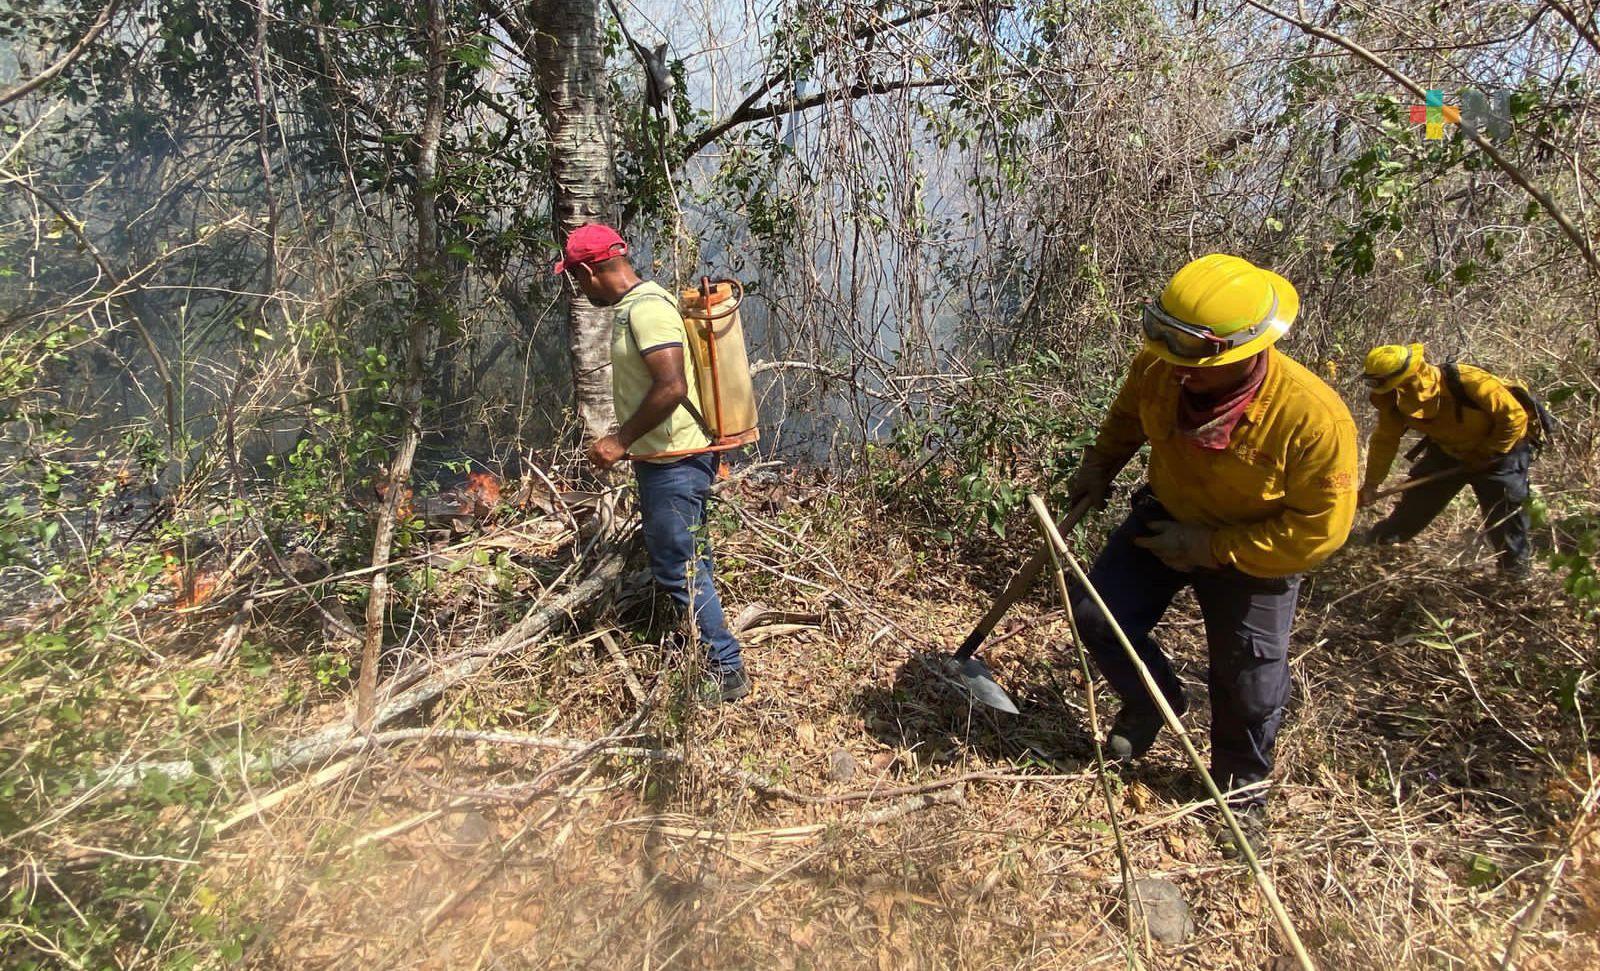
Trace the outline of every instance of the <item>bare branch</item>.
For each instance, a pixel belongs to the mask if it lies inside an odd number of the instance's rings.
[[[1592,276],[1600,275],[1600,263],[1587,236],[1572,220],[1562,207],[1542,188],[1534,184],[1527,175],[1472,126],[1462,124],[1461,131],[1494,162],[1496,166],[1526,192],[1550,215],[1581,254]],[[1297,27],[1307,34],[1330,42],[1351,52],[1395,81],[1419,99],[1425,98],[1426,92],[1417,82],[1359,43],[1301,18],[1275,9],[1256,0],[1245,0],[1253,7]]]
[[[374,572],[367,608],[357,695],[356,725],[370,731],[376,708],[377,669],[382,642],[388,591],[388,565],[401,503],[408,494],[412,464],[421,436],[422,389],[427,365],[440,332],[441,292],[437,207],[437,162],[444,115],[445,31],[441,0],[427,0],[425,7],[425,31],[428,59],[425,117],[418,150],[413,206],[416,229],[416,303],[407,336],[407,366],[399,397],[405,417],[404,429],[386,477],[387,488],[378,512],[371,561]]]
[[[830,90],[803,97],[756,107],[747,100],[727,116],[698,133],[684,149],[684,157],[691,157],[738,126],[755,121],[777,117],[793,112],[807,110],[830,102],[860,99],[904,90],[955,86],[963,79],[952,76],[914,78],[868,83],[858,83],[849,87]],[[1002,79],[1015,75],[998,75]]]
[[[78,60],[108,26],[123,0],[110,0],[76,45],[54,63],[33,78],[5,92],[0,94],[0,107],[24,97],[61,74]]]
[[[1557,12],[1596,52],[1600,52],[1600,37],[1596,33],[1592,23],[1587,23],[1579,17],[1570,5],[1559,0],[1545,0],[1547,6]]]

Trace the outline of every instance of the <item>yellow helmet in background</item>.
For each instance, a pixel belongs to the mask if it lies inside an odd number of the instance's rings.
[[[1363,378],[1374,393],[1383,394],[1391,391],[1419,371],[1424,363],[1424,346],[1421,342],[1408,345],[1385,345],[1373,348],[1366,356],[1363,367]]]
[[[1300,299],[1294,287],[1284,278],[1237,256],[1213,253],[1185,264],[1172,278],[1157,301],[1146,303],[1143,322],[1147,349],[1161,359],[1181,366],[1206,367],[1228,364],[1249,358],[1276,342],[1289,329],[1298,314]]]

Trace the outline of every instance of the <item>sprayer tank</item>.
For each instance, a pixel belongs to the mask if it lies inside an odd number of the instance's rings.
[[[725,281],[681,291],[681,305],[696,373],[703,415],[719,445],[752,443],[759,437],[756,401],[739,310],[743,292],[736,283]]]

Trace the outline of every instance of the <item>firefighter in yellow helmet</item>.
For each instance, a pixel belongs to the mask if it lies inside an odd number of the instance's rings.
[[[1148,480],[1132,497],[1131,513],[1110,537],[1088,575],[1172,705],[1181,714],[1188,705],[1179,678],[1150,634],[1178,592],[1192,586],[1204,620],[1209,652],[1212,772],[1225,791],[1264,782],[1273,768],[1274,743],[1290,693],[1288,647],[1301,576],[1344,544],[1356,509],[1356,430],[1341,398],[1309,370],[1273,347],[1298,316],[1299,296],[1287,279],[1238,257],[1214,253],[1185,265],[1143,313],[1144,342],[1068,492],[1074,504],[1086,498],[1103,507],[1115,474],[1147,443],[1149,447]],[[1094,602],[1079,590],[1073,604],[1086,645],[1123,704],[1106,741],[1111,755],[1126,761],[1148,752],[1163,725],[1157,708]],[[1252,844],[1265,850],[1265,788],[1258,785],[1234,797]],[[1223,829],[1222,849],[1231,855],[1239,851]]]
[[[1437,366],[1427,362],[1423,344],[1377,346],[1368,353],[1362,370],[1379,420],[1371,438],[1361,496],[1362,505],[1371,505],[1395,458],[1404,432],[1415,429],[1423,437],[1410,457],[1421,456],[1408,472],[1411,480],[1457,471],[1407,489],[1392,512],[1372,528],[1366,538],[1374,543],[1406,542],[1428,525],[1466,484],[1473,487],[1489,534],[1498,549],[1500,570],[1519,577],[1529,571],[1529,520],[1523,504],[1529,493],[1530,436],[1538,422],[1518,396],[1516,387],[1479,368],[1464,364]]]

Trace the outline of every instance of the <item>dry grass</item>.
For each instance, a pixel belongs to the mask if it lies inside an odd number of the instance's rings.
[[[650,696],[633,744],[680,753],[682,762],[442,740],[396,744],[202,848],[194,881],[172,905],[189,921],[208,914],[252,937],[242,963],[260,967],[508,968],[541,967],[1114,967],[1127,962],[1120,882],[1103,801],[1094,782],[1081,679],[1044,585],[997,630],[990,660],[1025,712],[1015,720],[972,709],[941,682],[928,660],[956,644],[1011,564],[999,555],[975,568],[911,548],[878,510],[794,481],[779,502],[763,489],[737,490],[719,513],[724,599],[826,613],[821,629],[758,628],[746,640],[757,691],[746,704],[705,712],[685,703],[686,663],[637,638],[639,607],[612,618],[631,669]],[[1589,780],[1579,720],[1559,709],[1557,686],[1593,659],[1594,634],[1573,617],[1547,573],[1522,588],[1501,583],[1486,564],[1452,564],[1472,512],[1459,507],[1413,547],[1343,552],[1309,585],[1294,643],[1296,698],[1279,747],[1282,785],[1274,804],[1274,877],[1302,935],[1323,967],[1497,967],[1514,923],[1535,898]],[[1198,782],[1166,741],[1114,787],[1136,872],[1176,881],[1194,908],[1197,934],[1182,946],[1151,945],[1149,967],[1262,968],[1284,951],[1245,870],[1216,856]],[[595,637],[545,645],[446,696],[428,724],[596,740],[632,722],[639,709],[621,666]],[[1600,894],[1594,862],[1580,854],[1524,948],[1525,967],[1592,967],[1600,957],[1593,930]],[[752,777],[807,795],[881,790],[988,770],[1003,775],[936,790],[913,804],[906,795],[807,803],[751,787]],[[1187,680],[1202,685],[1204,649],[1192,602],[1179,601],[1163,630]],[[829,755],[846,750],[859,768],[848,783],[828,778]]]

